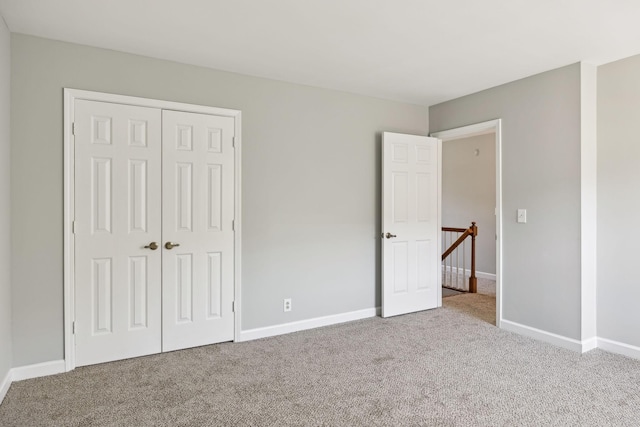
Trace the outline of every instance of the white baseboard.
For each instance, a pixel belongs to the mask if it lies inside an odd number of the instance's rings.
[[[0,404],[1,404],[5,397],[7,393],[12,382],[12,370],[9,370],[0,384]]]
[[[640,347],[635,346],[599,337],[597,340],[598,344],[598,348],[609,352],[614,353],[620,354],[628,357],[636,359],[640,359]]]
[[[7,373],[4,379],[0,384],[0,404],[2,403],[12,383],[12,382],[57,374],[66,372],[64,359],[57,361],[47,362],[36,364],[13,368]]]
[[[327,326],[367,318],[374,317],[380,315],[380,308],[372,308],[322,317],[265,327],[246,330],[240,332],[240,342],[248,341],[263,338]]]
[[[478,278],[491,280],[495,281],[496,279],[496,274],[494,273],[489,273],[478,271],[476,271],[476,277]],[[455,270],[455,268],[451,268],[448,266],[442,265],[442,270],[446,270],[448,271]],[[467,277],[470,276],[470,269],[459,269],[464,271]]]
[[[581,353],[583,352],[583,343],[580,341],[545,331],[510,321],[502,319],[500,323],[502,329],[526,336],[570,350]]]
[[[580,352],[584,353],[594,349],[598,348],[598,339],[597,337],[593,337],[589,339],[587,339],[582,341],[582,351]]]
[[[66,372],[64,360],[57,360],[59,361],[54,361],[18,367],[12,369],[12,381],[19,381],[34,378],[52,375]]]
[[[500,323],[503,329],[523,335],[580,353],[584,353],[597,348],[601,350],[626,356],[632,358],[640,360],[640,347],[627,344],[599,337],[594,337],[581,341],[562,336],[506,320],[502,319]]]

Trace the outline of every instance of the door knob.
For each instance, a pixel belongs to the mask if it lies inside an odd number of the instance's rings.
[[[170,250],[174,247],[177,247],[181,245],[178,243],[173,243],[169,241],[167,243],[166,241],[165,248],[169,250]]]
[[[397,237],[397,236],[388,232],[387,232],[385,236],[388,239]]]
[[[149,249],[154,250],[158,249],[158,244],[156,242],[152,242],[148,245],[144,246],[144,248],[148,248]]]

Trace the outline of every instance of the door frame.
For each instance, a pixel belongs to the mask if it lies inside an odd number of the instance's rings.
[[[75,184],[74,180],[75,160],[73,126],[75,118],[75,100],[87,100],[161,109],[230,117],[234,119],[235,134],[234,143],[235,150],[234,217],[234,341],[240,341],[241,321],[241,199],[241,111],[230,109],[129,96],[90,91],[68,88],[64,88],[64,151],[64,178],[63,249],[64,258],[63,265],[64,340],[64,353],[65,371],[73,370],[76,366],[75,353],[75,338],[73,329],[75,317],[75,270],[74,259],[75,251],[73,233],[73,224],[75,217]]]
[[[503,221],[502,196],[502,139],[501,132],[502,118],[437,132],[430,133],[430,136],[438,138],[442,140],[443,144],[447,141],[453,140],[491,133],[495,133],[495,145],[496,167],[495,175],[496,183],[496,280],[496,326],[501,329],[502,311],[502,267],[503,263],[502,256],[502,225]]]

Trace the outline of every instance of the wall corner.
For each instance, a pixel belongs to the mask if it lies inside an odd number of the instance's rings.
[[[591,63],[580,62],[580,127],[581,211],[580,215],[581,227],[581,337],[583,341],[594,339],[597,335],[597,324],[596,320],[597,310],[596,298],[597,276],[597,67]]]

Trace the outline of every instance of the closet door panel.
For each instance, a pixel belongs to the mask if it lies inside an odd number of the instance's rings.
[[[234,278],[234,233],[233,229],[234,201],[234,119],[229,117],[170,111],[163,111],[163,336],[163,351],[233,340],[234,322],[232,309]]]
[[[156,109],[77,99],[75,103],[75,292],[75,311],[76,365],[81,366],[161,352],[161,251],[148,248],[154,240],[159,246],[161,237],[161,111]]]

